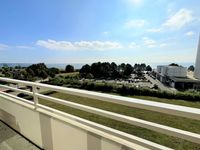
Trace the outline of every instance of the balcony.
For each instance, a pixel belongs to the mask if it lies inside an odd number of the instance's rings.
[[[94,99],[103,102],[108,102],[125,106],[147,110],[196,120],[198,122],[200,119],[200,109],[163,103],[137,99],[101,93],[83,90],[49,85],[39,83],[15,80],[14,79],[0,78],[1,82],[17,84],[17,87],[13,87],[8,84],[1,84],[0,88],[7,89],[21,93],[27,94],[33,97],[33,100],[27,100],[8,93],[4,91],[0,91],[0,120],[6,123],[19,133],[28,139],[42,149],[53,150],[99,150],[128,150],[137,149],[139,150],[144,149],[170,150],[171,148],[164,146],[130,134],[90,121],[47,106],[39,103],[39,99],[40,99],[76,109],[108,118],[157,132],[173,137],[176,137],[193,143],[200,144],[200,136],[199,134],[156,123],[109,111],[68,101],[43,94],[40,90],[47,91],[53,91]],[[21,86],[29,86],[32,90],[16,88]]]
[[[16,132],[7,125],[0,121],[0,149],[3,150],[14,150],[12,149],[19,150],[40,150],[37,146],[32,143],[27,139],[18,133]]]

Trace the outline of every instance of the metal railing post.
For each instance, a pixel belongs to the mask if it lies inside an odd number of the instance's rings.
[[[32,87],[33,89],[33,99],[35,107],[36,110],[38,103],[38,98],[36,94],[38,91],[37,90],[37,86],[33,85]]]

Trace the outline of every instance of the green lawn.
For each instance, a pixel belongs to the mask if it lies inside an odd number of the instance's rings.
[[[200,134],[200,121],[183,118],[151,111],[129,107],[111,103],[96,100],[67,94],[54,93],[49,96],[51,96],[78,103],[94,107],[99,108],[126,115],[131,116],[149,121],[150,121],[173,127],[190,131]],[[96,122],[105,125],[137,136],[157,143],[176,149],[181,150],[200,150],[200,145],[193,143],[180,139],[172,137],[162,134],[146,129],[121,122],[96,115],[72,108],[51,102],[39,99],[40,103],[62,111]],[[200,108],[200,102],[195,102],[197,103],[180,100],[175,100],[155,98],[153,97],[137,96],[137,98],[147,99],[155,101],[163,102],[182,105],[187,106]]]
[[[142,99],[147,100],[153,101],[166,103],[178,105],[192,107],[196,108],[200,108],[200,101],[196,102],[198,101],[195,102],[183,100],[175,99],[170,99],[162,98],[147,96],[130,96],[130,97]]]

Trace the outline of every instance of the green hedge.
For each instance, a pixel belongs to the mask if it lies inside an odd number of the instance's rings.
[[[146,96],[150,96],[162,98],[173,99],[180,99],[190,101],[200,101],[200,92],[194,91],[182,92],[178,92],[174,93],[163,91],[153,89],[143,88],[138,88],[134,86],[126,85],[122,85],[107,83],[103,83],[88,81],[81,81],[74,79],[65,79],[61,77],[51,78],[48,82],[45,83],[49,84],[63,86],[77,88],[95,91],[109,92],[116,93],[123,95],[133,95]]]

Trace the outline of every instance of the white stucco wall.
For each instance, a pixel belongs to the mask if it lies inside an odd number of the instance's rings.
[[[124,146],[116,142],[98,135],[82,129],[76,126],[71,125],[71,124],[42,113],[38,112],[34,110],[34,106],[28,105],[30,104],[25,104],[25,106],[21,105],[24,102],[20,102],[20,101],[0,94],[0,119],[15,129],[27,138],[40,147],[46,150],[95,150],[108,150],[106,149],[113,150],[122,150]],[[131,150],[130,148],[126,150]]]

